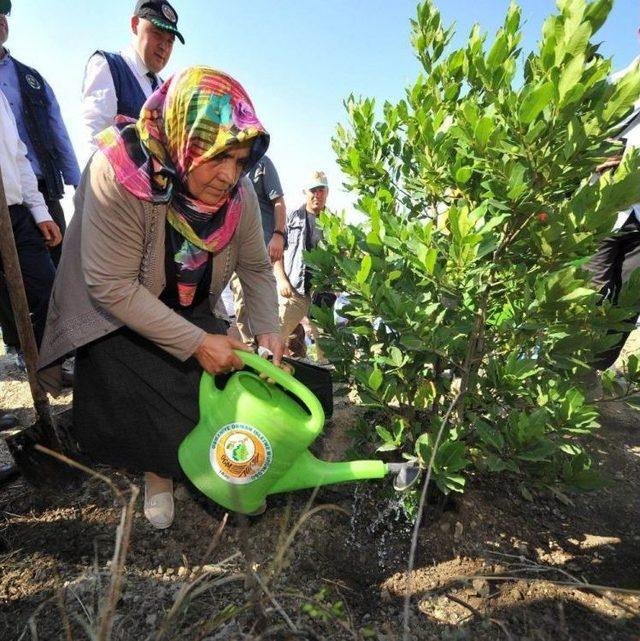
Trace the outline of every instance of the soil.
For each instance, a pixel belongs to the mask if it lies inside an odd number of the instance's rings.
[[[470,478],[466,494],[428,505],[419,535],[414,570],[408,576],[411,531],[388,481],[353,484],[270,497],[268,510],[260,517],[242,518],[226,513],[179,485],[176,491],[176,521],[168,531],[152,530],[141,513],[142,499],[137,499],[130,542],[121,578],[122,591],[111,620],[113,640],[358,639],[389,641],[403,638],[403,612],[406,587],[411,594],[407,640],[556,640],[631,641],[640,639],[640,433],[637,413],[619,402],[603,407],[603,426],[595,440],[594,457],[612,482],[599,492],[557,497],[541,494],[526,502],[514,483],[498,477]],[[101,623],[100,613],[114,573],[112,558],[122,510],[108,484],[90,476],[80,484],[61,491],[36,490],[20,479],[0,488],[0,640],[88,640]],[[0,408],[16,410],[25,425],[33,419],[26,380],[4,357],[0,359]],[[348,431],[361,409],[339,398],[333,420],[317,449],[327,459],[341,458],[350,444]],[[129,494],[131,483],[141,484],[140,478],[101,468],[116,486]],[[70,394],[56,401],[55,412],[69,407]],[[637,350],[638,336],[628,346]]]

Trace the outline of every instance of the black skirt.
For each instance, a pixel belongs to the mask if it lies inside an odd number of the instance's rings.
[[[95,461],[136,472],[148,471],[167,477],[182,477],[177,455],[179,444],[199,421],[198,394],[202,369],[194,357],[182,362],[130,329],[123,328],[107,336],[77,350],[73,392],[73,431],[81,450]],[[200,315],[188,313],[183,314],[192,322],[211,334],[226,334],[227,324],[209,314]]]

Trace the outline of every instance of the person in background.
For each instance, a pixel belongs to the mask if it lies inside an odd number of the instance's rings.
[[[244,365],[234,350],[249,348],[226,335],[227,323],[213,312],[233,271],[240,277],[258,346],[268,349],[278,365],[284,348],[279,332],[276,283],[264,244],[256,195],[247,176],[268,148],[269,137],[255,114],[251,100],[239,83],[220,71],[198,65],[172,77],[147,99],[136,121],[121,122],[98,135],[99,149],[89,161],[74,201],[76,206],[54,287],[45,336],[39,358],[40,380],[48,392],[60,392],[59,362],[76,348],[76,374],[73,393],[73,432],[82,450],[96,461],[145,473],[145,516],[156,529],[170,527],[174,517],[172,478],[180,477],[178,446],[199,420],[199,386],[203,370],[215,374],[235,371]]]
[[[76,187],[80,179],[80,169],[54,92],[37,70],[24,64],[11,55],[5,44],[9,35],[8,15],[11,9],[11,0],[0,0],[0,88],[7,98],[16,122],[20,138],[26,146],[28,158],[38,181],[38,188],[43,195],[50,215],[64,237],[66,226],[64,214],[60,201],[64,194],[64,184]],[[51,247],[52,258],[56,266],[60,260],[61,244]]]
[[[38,189],[42,193],[50,216],[63,236],[66,226],[65,217],[60,201],[64,193],[64,184],[75,186],[79,183],[80,175],[78,163],[54,93],[39,72],[14,58],[5,45],[9,36],[9,24],[8,19],[11,9],[11,0],[0,0],[0,87],[7,99],[17,126],[18,133],[27,150],[27,157],[36,176]],[[0,273],[0,321],[6,353],[12,358],[19,369],[25,371],[24,359],[19,344],[18,336],[4,275]],[[61,243],[50,244],[49,250],[55,266],[60,261]]]
[[[282,188],[276,168],[269,157],[263,156],[249,176],[257,196],[260,208],[264,240],[270,260],[274,264],[282,258],[285,245],[286,233],[286,207]],[[243,342],[249,344],[254,340],[244,303],[242,291],[237,278],[231,280],[231,287],[233,292],[236,323]]]
[[[48,305],[55,274],[55,269],[48,248],[59,245],[62,239],[61,232],[49,213],[43,196],[38,189],[37,180],[27,156],[27,148],[20,138],[12,111],[4,93],[0,90],[0,169],[14,237],[37,345],[41,343],[44,331]],[[6,414],[0,418],[0,430],[10,428],[18,422],[14,415]],[[2,466],[0,470],[0,482],[14,474],[13,466]],[[3,271],[2,261],[0,257],[0,271]]]
[[[176,36],[184,45],[184,38],[178,30],[178,14],[170,4],[163,0],[138,0],[131,20],[132,44],[118,54],[99,50],[90,57],[86,67],[82,93],[82,126],[87,158],[98,148],[94,137],[103,130],[115,124],[117,115],[137,119],[144,102],[158,87],[163,81],[158,74],[165,68],[170,58]]]
[[[600,291],[603,298],[616,302],[621,288],[629,279],[634,270],[640,267],[640,202],[619,213],[612,234],[603,240],[585,268],[591,272],[591,281],[594,288]],[[626,148],[640,148],[640,96],[634,110],[621,125],[621,131],[616,137],[624,142]],[[614,364],[635,324],[640,313],[640,308],[633,318],[628,319],[628,331],[621,333],[617,343],[599,355],[592,366],[599,370],[605,370]],[[596,169],[601,172],[615,169],[620,163],[622,155],[609,159]],[[640,64],[640,55],[626,68],[611,77],[612,81],[618,80]]]
[[[289,350],[293,356],[302,357],[305,353],[303,333],[301,341],[299,325],[303,318],[308,315],[312,301],[311,288],[311,272],[306,268],[303,253],[316,247],[322,238],[321,230],[317,222],[318,216],[325,210],[328,193],[328,182],[325,172],[317,171],[310,176],[304,191],[307,202],[289,215],[287,222],[287,246],[282,259],[275,264],[275,274],[278,285],[281,332],[283,339],[289,341]],[[327,296],[334,296],[328,293],[322,293],[322,303],[327,304]]]

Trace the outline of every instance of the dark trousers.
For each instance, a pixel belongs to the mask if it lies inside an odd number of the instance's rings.
[[[28,208],[23,205],[14,205],[9,207],[13,232],[37,345],[39,346],[43,337],[48,306],[55,275],[55,269],[42,235],[34,221]],[[10,304],[4,273],[0,285],[0,321],[2,325],[3,335],[6,344],[17,346],[18,338],[14,327],[5,326],[5,319],[10,318],[13,322],[13,315]],[[0,271],[2,271],[2,264],[0,259]]]
[[[47,208],[53,220],[58,226],[63,237],[66,230],[66,223],[64,213],[59,199],[49,197],[45,182],[42,180],[38,180],[38,189],[43,194]],[[62,248],[62,243],[53,248],[49,249],[54,265],[57,269],[60,260]]]
[[[599,289],[604,299],[609,300],[616,304],[622,285],[628,281],[633,271],[640,266],[640,225],[633,213],[616,234],[605,238],[600,244],[597,251],[586,267],[592,274],[592,284],[595,289]],[[620,339],[615,345],[599,355],[593,365],[597,368],[602,370],[611,366],[617,359],[630,333],[633,329],[640,313],[640,308],[633,316],[628,319],[629,327],[628,331],[619,333]]]

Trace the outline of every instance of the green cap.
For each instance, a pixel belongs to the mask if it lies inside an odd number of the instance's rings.
[[[0,0],[0,14],[3,15],[8,15],[11,11],[11,0]]]

